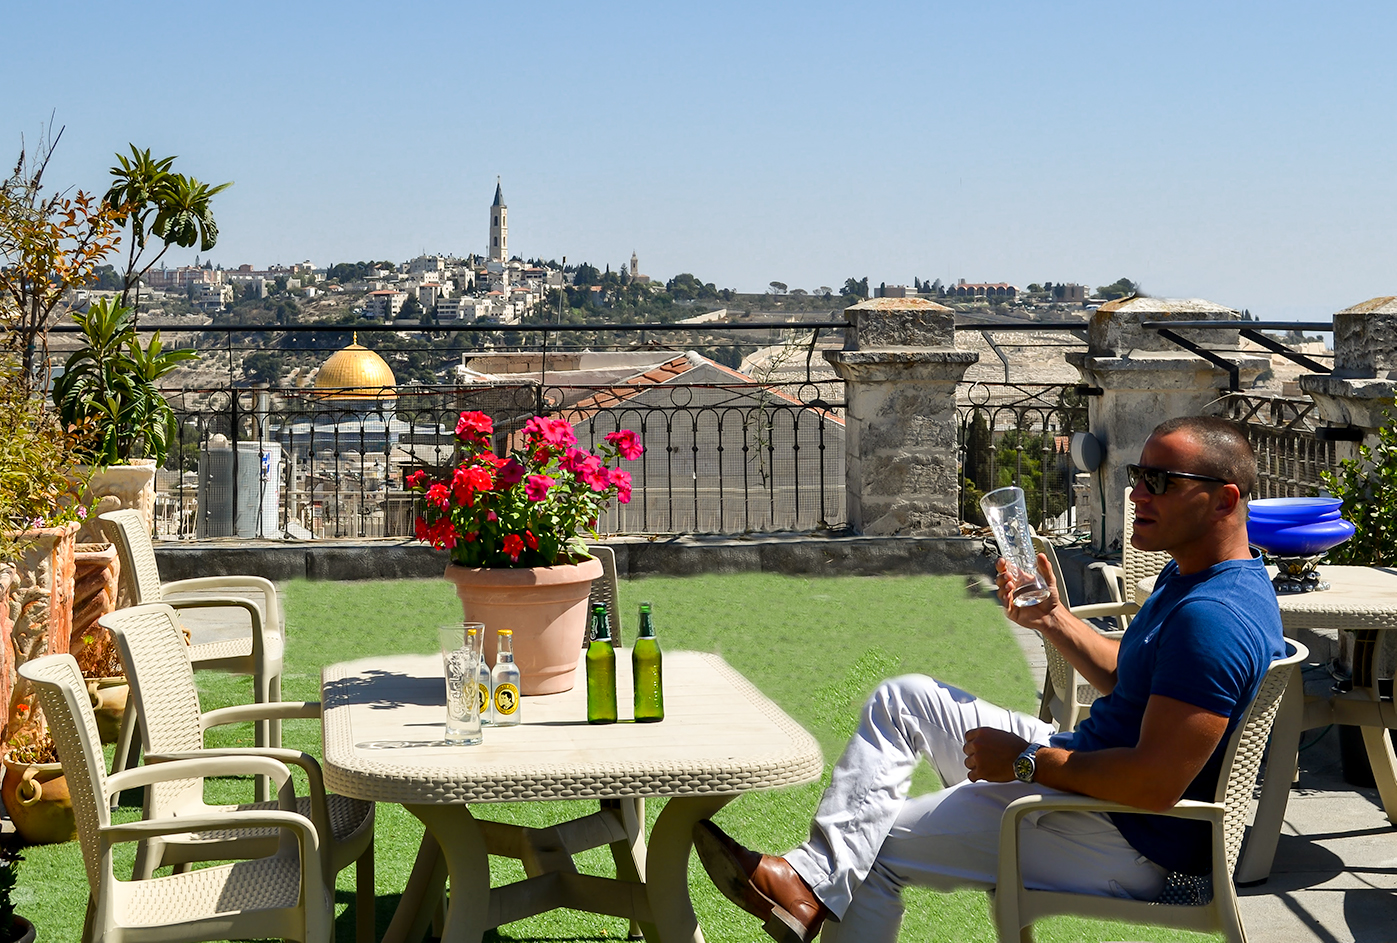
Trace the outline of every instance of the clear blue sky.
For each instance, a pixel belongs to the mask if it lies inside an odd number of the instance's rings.
[[[503,176],[513,252],[617,266],[638,250],[644,272],[663,279],[687,270],[722,287],[761,291],[772,279],[811,290],[853,276],[899,284],[921,278],[1104,283],[1131,276],[1153,295],[1203,297],[1272,318],[1320,317],[1374,295],[1397,293],[1396,71],[1392,66],[1397,7],[1387,3],[1189,2],[725,3],[68,3],[51,0],[6,8],[0,155],[9,167],[22,133],[32,139],[52,111],[66,130],[50,181],[104,190],[113,152],[131,142],[180,158],[176,166],[209,182],[236,181],[214,204],[222,236],[211,257],[221,265],[404,259],[421,252],[483,252],[496,174]]]

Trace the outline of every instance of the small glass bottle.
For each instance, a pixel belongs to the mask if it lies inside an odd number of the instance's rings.
[[[481,724],[491,724],[492,684],[491,669],[482,652],[477,662],[476,678],[477,692]]]
[[[517,725],[521,722],[519,689],[520,673],[514,662],[512,650],[512,629],[500,629],[498,633],[497,659],[491,675],[492,687],[492,723],[497,726]]]
[[[639,615],[639,633],[632,649],[632,658],[634,693],[634,717],[637,722],[644,723],[661,721],[664,717],[663,683],[662,676],[662,656],[655,634],[650,602],[640,604]]]
[[[605,605],[599,604],[593,608],[591,637],[586,656],[587,704],[587,721],[592,724],[616,723],[618,716],[616,685],[616,667],[614,647],[611,640],[609,623]]]

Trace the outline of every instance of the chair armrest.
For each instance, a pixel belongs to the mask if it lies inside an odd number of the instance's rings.
[[[1110,602],[1104,603],[1086,604],[1070,607],[1070,612],[1079,618],[1083,619],[1128,616],[1133,616],[1138,612],[1140,607],[1132,602]]]
[[[1113,601],[1118,602],[1124,601],[1123,595],[1125,576],[1124,569],[1119,565],[1097,562],[1088,565],[1088,569],[1100,572],[1106,584],[1108,593]]]
[[[204,757],[161,763],[152,763],[118,772],[107,777],[108,794],[132,788],[139,788],[161,782],[219,776],[268,775],[281,786],[289,782],[290,772],[285,764],[274,758],[254,756],[241,753],[235,756]]]
[[[312,814],[311,818],[316,827],[328,835],[330,826],[326,803],[323,773],[320,763],[310,754],[287,748],[257,747],[215,748],[165,753],[146,754],[145,759],[146,764],[160,764],[216,757],[255,757],[270,758],[288,766],[295,766],[304,771],[307,777]]]
[[[277,702],[247,704],[217,709],[203,713],[200,718],[201,731],[205,731],[214,727],[223,725],[277,719],[317,719],[321,717],[321,702],[297,702],[283,701]]]
[[[123,842],[140,841],[163,835],[200,831],[274,827],[291,829],[301,833],[311,849],[318,850],[318,835],[313,824],[306,818],[294,812],[278,810],[234,810],[198,815],[146,819],[123,824],[114,824],[103,827],[100,831],[103,840],[109,845]]]
[[[262,606],[254,600],[238,596],[228,597],[197,597],[190,599],[177,600],[161,599],[164,603],[177,610],[209,608],[239,608],[248,612],[251,622],[252,655],[255,663],[260,665],[265,657],[265,637],[266,627],[276,625],[276,621],[265,618]],[[194,580],[182,581],[182,583],[197,582]]]
[[[215,590],[234,589],[261,593],[263,599],[263,610],[267,616],[267,621],[274,631],[280,631],[282,626],[278,597],[275,585],[266,578],[247,575],[227,575],[222,576],[198,577],[164,583],[161,587],[162,596],[169,593],[200,592]]]
[[[1006,806],[1001,822],[1006,827],[1011,820],[1016,823],[1026,815],[1035,812],[1064,811],[1114,812],[1175,817],[1191,819],[1207,819],[1215,817],[1223,811],[1222,803],[1182,799],[1169,809],[1157,812],[1121,803],[1078,794],[1062,793],[1052,795],[1034,794],[1021,797]]]

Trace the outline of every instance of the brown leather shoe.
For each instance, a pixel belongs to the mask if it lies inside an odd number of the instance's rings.
[[[693,831],[695,847],[705,868],[719,890],[732,902],[763,921],[766,932],[780,943],[811,943],[829,912],[784,858],[764,855],[750,850],[737,843],[710,821],[704,820],[695,824]]]

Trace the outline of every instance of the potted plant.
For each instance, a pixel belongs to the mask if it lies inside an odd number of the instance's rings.
[[[20,718],[21,728],[7,740],[3,758],[5,774],[0,791],[6,810],[18,833],[29,845],[70,841],[77,837],[77,826],[67,783],[53,740],[42,726],[38,701],[32,694],[16,706],[15,715]]]
[[[12,894],[17,882],[18,865],[25,859],[16,851],[6,845],[0,845],[0,943],[33,943],[37,932],[30,921],[14,912]]]
[[[41,713],[31,712],[32,692],[15,674],[19,665],[32,658],[66,650],[71,632],[74,568],[74,542],[78,521],[87,511],[80,501],[81,482],[72,480],[67,471],[76,461],[74,446],[37,394],[26,392],[16,378],[21,369],[17,358],[0,356],[0,591],[0,699],[8,707],[1,740],[7,741],[24,728],[41,734],[44,727]]]
[[[451,554],[445,577],[455,584],[467,620],[486,624],[486,658],[493,663],[497,628],[514,629],[515,658],[521,669],[522,695],[554,693],[570,689],[586,625],[586,604],[592,580],[601,575],[601,564],[590,556],[580,533],[595,529],[597,519],[613,498],[624,504],[631,498],[631,475],[617,466],[620,460],[637,460],[644,450],[634,431],[624,430],[608,434],[598,453],[578,449],[572,427],[566,420],[534,417],[525,424],[514,449],[502,457],[491,450],[492,421],[484,412],[462,412],[456,428],[459,459],[449,480],[431,481],[423,470],[409,474],[406,485],[425,496],[424,513],[416,521],[416,537]]]

